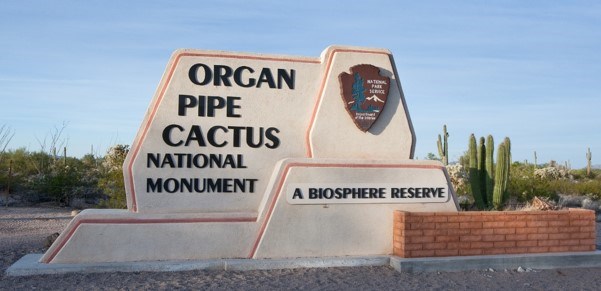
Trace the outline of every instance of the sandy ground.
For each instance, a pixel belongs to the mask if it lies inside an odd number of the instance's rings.
[[[70,220],[70,209],[60,208],[8,208],[0,207],[0,286],[0,290],[61,290],[65,289],[72,290],[154,289],[163,290],[181,289],[242,290],[270,290],[293,289],[320,290],[422,290],[501,290],[599,290],[601,283],[601,268],[583,268],[548,270],[534,270],[530,272],[518,272],[514,270],[484,270],[464,272],[445,272],[406,274],[399,273],[388,267],[329,268],[323,269],[300,269],[257,271],[215,271],[153,272],[86,274],[48,275],[21,277],[6,277],[3,272],[13,263],[26,254],[44,252],[43,244],[45,237],[55,232],[60,232]],[[597,223],[597,241],[601,243],[601,223]]]

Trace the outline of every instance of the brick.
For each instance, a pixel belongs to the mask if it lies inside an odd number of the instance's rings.
[[[435,235],[439,236],[440,235],[448,235],[451,230],[445,229],[438,229],[434,230]]]
[[[560,239],[558,240],[568,239],[570,238],[572,234],[568,233],[555,233],[553,234],[549,234],[549,239]]]
[[[536,240],[529,240],[525,241],[517,241],[516,244],[517,247],[534,247],[538,245],[538,244]]]
[[[435,212],[435,215],[440,216],[448,216],[446,217],[452,216],[456,216],[460,215],[460,212]]]
[[[539,217],[539,220],[554,221],[560,220],[560,215],[556,214],[552,214],[548,213],[550,214],[545,214]]]
[[[589,210],[581,209],[574,208],[569,210],[569,215],[570,217],[589,218],[594,218],[595,213],[593,210]]]
[[[482,249],[462,249],[460,250],[459,251],[459,255],[465,256],[476,255],[482,255]]]
[[[594,236],[592,232],[581,232],[577,233],[572,233],[570,236],[571,239],[587,239],[594,238]]]
[[[399,235],[404,235],[405,230],[403,229],[393,228],[393,233]]]
[[[400,242],[394,242],[393,245],[394,248],[404,249],[404,244]]]
[[[423,223],[410,223],[410,229],[414,230],[418,229],[420,230],[427,229],[435,229],[436,227],[436,225],[432,223],[425,223],[421,222]]]
[[[461,216],[451,216],[447,218],[447,221],[450,222],[460,222]]]
[[[447,249],[460,249],[462,248],[462,244],[458,242],[447,242]]]
[[[470,243],[470,247],[473,249],[485,249],[494,247],[494,243],[492,242],[481,242],[477,241],[479,242],[472,242]]]
[[[406,237],[419,236],[423,236],[423,231],[421,230],[407,230],[405,231],[404,232]]]
[[[460,236],[450,236],[446,235],[448,236],[437,236],[435,239],[436,242],[459,242],[460,240]]]
[[[408,230],[410,228],[409,224],[402,222],[404,223],[399,223],[395,222],[393,228],[397,230],[403,230],[401,231]]]
[[[482,240],[482,236],[474,235],[465,235],[460,237],[460,241],[465,242],[480,241]]]
[[[580,241],[580,245],[595,245],[595,239],[581,239]]]
[[[531,240],[544,240],[548,239],[549,234],[528,234],[528,239]]]
[[[586,226],[591,225],[593,224],[593,220],[572,220],[571,222],[570,220],[570,225],[573,226]]]
[[[428,216],[423,218],[423,222],[433,223],[446,222],[447,222],[447,217],[445,216]]]
[[[426,230],[422,230],[422,232],[424,236],[435,236],[440,234],[436,231],[438,230],[432,229],[424,229]]]
[[[559,227],[563,226],[567,226],[569,225],[569,221],[567,220],[560,220],[556,221],[549,221],[549,226],[555,226]]]
[[[410,252],[410,257],[431,257],[435,256],[435,250],[416,250]]]
[[[505,249],[506,253],[511,254],[523,254],[528,253],[528,248],[526,247],[513,247],[511,248],[507,248]]]
[[[460,212],[459,215],[461,216],[465,216],[480,217],[484,214],[489,212],[481,211],[470,211],[468,212]]]
[[[497,216],[491,215],[482,215],[484,216],[480,217],[480,221],[485,222],[497,221]]]
[[[566,245],[571,246],[578,245],[580,244],[580,240],[576,239],[571,239],[567,240],[562,240],[560,241],[560,245]]]
[[[579,228],[579,232],[587,232],[594,233],[595,231],[595,225],[592,225],[588,226],[583,226]]]
[[[575,233],[580,232],[581,227],[577,226],[566,226],[568,227],[563,227],[561,228],[561,232],[568,233]]]
[[[493,230],[494,234],[504,234],[502,235],[509,234],[515,234],[515,229],[513,228],[498,228]]]
[[[503,235],[485,235],[483,236],[482,237],[482,241],[503,241],[505,240],[505,236]]]
[[[442,242],[437,242],[433,243],[424,243],[423,246],[423,250],[437,250],[446,249],[446,243]]]
[[[511,241],[518,241],[527,240],[527,234],[507,234],[509,235],[505,235],[506,240]]]
[[[411,243],[430,243],[435,241],[435,237],[433,236],[417,236],[413,237],[409,237],[408,242]]]
[[[461,222],[460,224],[460,228],[463,229],[469,228],[470,229],[481,228],[483,227],[483,223],[481,222]]]
[[[409,212],[409,214],[413,217],[424,217],[433,216],[436,214],[432,212]]]
[[[533,253],[542,253],[549,252],[549,247],[529,247],[528,250],[528,252]]]
[[[470,229],[450,229],[447,231],[447,235],[466,235],[470,234]]]
[[[419,223],[423,222],[423,217],[421,216],[414,216],[415,213],[412,213],[412,214],[406,217],[405,220],[406,223]]]
[[[539,241],[538,242],[538,246],[548,246],[546,247],[553,246],[559,246],[560,242],[559,240],[541,240]]]
[[[538,229],[536,228],[516,228],[516,234],[530,234],[537,233]]]
[[[394,235],[393,237],[393,241],[396,242],[401,242],[405,241],[404,236]]]
[[[530,211],[521,211],[520,214],[525,217],[535,217],[539,215],[543,215],[544,213],[540,211],[532,210]]]
[[[487,229],[471,229],[470,232],[471,235],[492,235],[493,233],[493,229],[489,228],[485,228]]]
[[[545,233],[549,234],[554,233],[559,233],[559,227],[539,227],[537,232],[540,233]]]
[[[509,222],[514,221],[516,220],[516,216],[512,215],[501,215],[497,217],[496,216],[495,221],[500,221]]]
[[[397,212],[395,212],[394,215],[394,222],[397,223],[404,223],[406,219],[405,215],[402,215]]]
[[[552,246],[550,247],[549,248],[549,252],[566,252],[570,251],[570,247],[568,246]]]
[[[504,227],[505,223],[506,222],[498,221],[494,221],[490,222],[483,222],[482,228],[495,228]]]
[[[457,256],[459,255],[459,251],[458,250],[454,250],[448,249],[450,250],[436,250],[435,253],[436,256]]]
[[[526,221],[507,221],[509,222],[505,222],[505,227],[526,227]]]
[[[505,248],[514,247],[516,246],[516,242],[512,241],[497,241],[495,242],[494,243],[494,247],[497,248]]]
[[[455,217],[450,217],[448,218],[448,222],[467,222],[478,221],[478,218],[474,216],[462,215]]]
[[[442,223],[437,223],[436,225],[436,229],[456,229],[460,228],[460,223],[458,222],[446,222]]]
[[[527,224],[528,227],[546,227],[548,226],[548,222],[546,221],[540,221],[536,220],[538,221],[528,221]]]
[[[405,244],[404,246],[404,250],[407,251],[422,250],[423,248],[421,243],[416,243],[418,244]]]

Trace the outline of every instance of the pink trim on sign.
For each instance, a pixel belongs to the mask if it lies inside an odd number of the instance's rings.
[[[79,221],[71,228],[67,234],[59,243],[50,255],[47,260],[43,260],[42,263],[50,263],[70,239],[82,223],[83,224],[162,224],[185,223],[214,223],[237,222],[255,222],[258,217],[243,217],[241,218],[201,218],[179,219],[143,219],[139,218],[121,219],[83,219]]]
[[[442,170],[443,166],[429,165],[417,165],[395,164],[382,165],[372,164],[328,164],[324,163],[320,164],[297,162],[299,163],[291,163],[286,165],[282,174],[278,178],[277,186],[272,199],[270,202],[267,214],[261,225],[258,235],[254,243],[248,258],[254,258],[259,245],[264,235],[264,233],[270,220],[277,201],[280,195],[285,179],[285,178],[292,167],[304,167],[327,168],[385,168],[392,169],[390,168],[401,169],[405,168],[422,169],[437,169]],[[269,195],[271,196],[273,190]]]
[[[335,168],[377,168],[400,169],[404,168],[425,169],[436,169],[441,170],[445,167],[433,165],[390,164],[386,165],[368,164],[318,163],[296,162],[286,164],[282,173],[277,178],[277,186],[269,194],[272,198],[269,202],[269,207],[264,217],[255,240],[248,258],[254,258],[259,245],[264,236],[265,231],[273,213],[276,204],[282,190],[283,185],[288,174],[291,168],[296,167]],[[79,227],[83,224],[138,224],[193,223],[221,223],[244,222],[258,222],[258,217],[249,217],[198,218],[180,219],[154,219],[150,218],[146,219],[142,218],[114,219],[82,219],[76,222],[74,226],[70,228],[65,237],[61,239],[59,243],[49,256],[48,259],[43,260],[42,263],[50,263],[63,248]]]

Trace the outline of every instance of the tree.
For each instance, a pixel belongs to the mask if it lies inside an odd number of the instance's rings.
[[[7,125],[4,125],[0,126],[0,163],[2,162],[4,155],[5,152],[8,145],[14,136],[14,132],[11,128],[6,126]]]
[[[430,152],[426,155],[426,159],[429,160],[435,160],[440,161],[441,159],[434,154],[435,153]]]

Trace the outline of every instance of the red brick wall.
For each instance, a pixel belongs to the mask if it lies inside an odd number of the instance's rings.
[[[534,211],[446,212],[426,213],[395,211],[394,216],[394,226],[393,251],[394,255],[407,258],[508,254],[586,251],[595,251],[595,212],[590,210],[571,209],[559,211]]]

